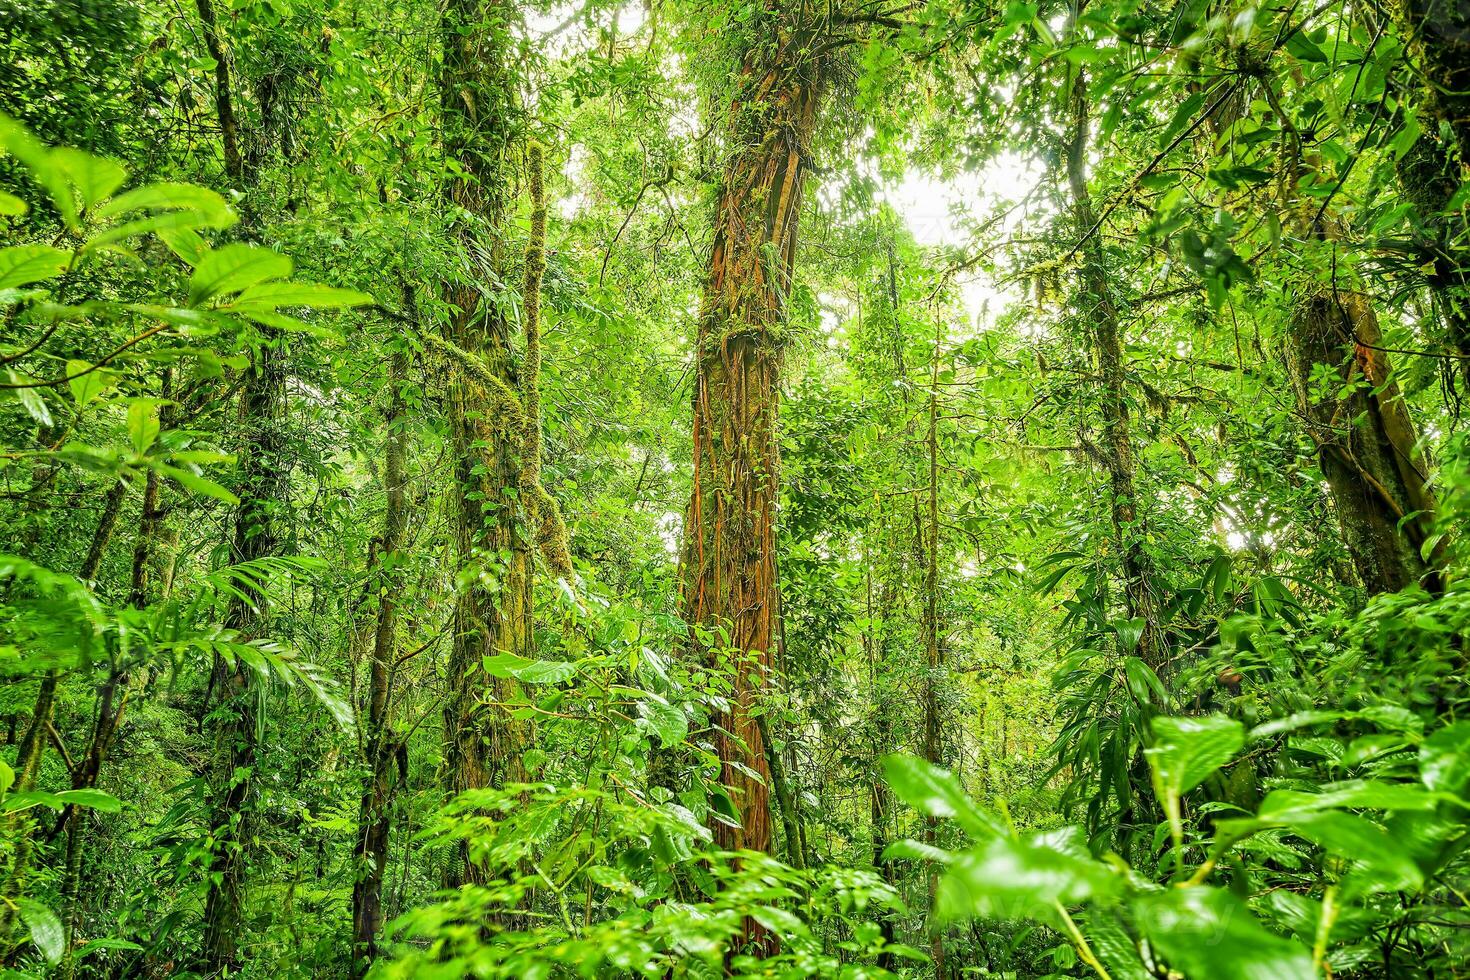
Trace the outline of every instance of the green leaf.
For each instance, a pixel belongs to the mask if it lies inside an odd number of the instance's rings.
[[[1267,931],[1242,902],[1226,891],[1202,886],[1170,889],[1138,899],[1133,905],[1136,920],[1155,950],[1173,970],[1186,977],[1214,980],[1315,980],[1316,974],[1311,957],[1301,945]]]
[[[514,678],[530,684],[560,683],[576,675],[576,666],[572,662],[532,659],[506,652],[482,658],[482,669],[491,676],[503,678]]]
[[[941,882],[937,900],[938,915],[950,919],[989,917],[1011,920],[1038,919],[1050,923],[1058,921],[1054,905],[1071,906],[1087,902],[1108,902],[1120,893],[1125,882],[1111,867],[1091,857],[1082,843],[1077,828],[1028,835],[1021,839],[996,837],[976,850],[959,855]]]
[[[57,963],[65,952],[66,945],[64,929],[60,920],[50,908],[34,900],[26,898],[19,898],[14,901],[30,933],[30,938],[49,962]]]
[[[51,279],[65,271],[71,259],[71,254],[61,249],[40,245],[21,245],[0,249],[0,289],[16,287]]]
[[[1382,828],[1360,816],[1332,811],[1297,820],[1289,826],[1292,832],[1323,847],[1328,852],[1353,863],[1362,869],[1351,878],[1351,891],[1356,895],[1403,890],[1416,890],[1423,885],[1423,874],[1408,852]]]
[[[21,198],[0,190],[0,216],[20,216],[25,214],[29,208]]]
[[[127,428],[131,444],[135,452],[142,456],[153,445],[160,431],[157,405],[153,401],[146,399],[136,399],[129,406],[127,416]]]
[[[127,178],[127,170],[122,165],[112,160],[69,147],[60,147],[50,150],[51,163],[61,170],[80,195],[83,208],[91,208],[112,195]]]
[[[954,854],[936,846],[910,839],[903,839],[889,844],[882,853],[882,861],[887,862],[897,859],[931,861],[941,864],[950,864],[956,859]]]
[[[173,230],[189,230],[211,226],[212,222],[194,212],[183,211],[159,213],[121,223],[89,237],[85,246],[86,250],[93,251],[109,247],[124,240],[150,234],[162,235]]]
[[[3,761],[0,761],[0,797],[4,796],[15,782],[15,774],[13,769]]]
[[[190,184],[165,182],[149,184],[119,195],[97,210],[98,217],[111,217],[134,211],[176,211],[191,212],[209,227],[226,228],[239,219],[221,195],[206,188]]]
[[[1212,715],[1196,718],[1160,717],[1153,720],[1155,744],[1145,751],[1153,768],[1161,800],[1166,792],[1177,796],[1188,792],[1231,759],[1245,742],[1245,730],[1239,722],[1222,715]]]
[[[543,660],[533,660],[528,664],[513,670],[513,675],[518,679],[529,684],[544,684],[565,682],[576,675],[576,665],[566,661]]]
[[[40,425],[49,427],[52,423],[52,416],[40,389],[36,387],[15,387],[7,389],[0,389],[0,394],[8,394],[16,397],[29,415]],[[9,384],[17,386],[33,384],[35,380],[12,370],[5,370],[5,376]]]
[[[1153,720],[1155,744],[1145,750],[1150,762],[1154,791],[1163,808],[1178,854],[1183,842],[1181,798],[1231,759],[1245,742],[1245,730],[1241,723],[1221,714],[1196,718],[1160,717]]]
[[[51,152],[19,123],[4,113],[0,113],[0,147],[20,161],[34,181],[45,190],[68,227],[75,228],[77,223],[75,200],[63,168],[56,164]]]
[[[354,290],[338,288],[315,284],[282,282],[255,286],[244,291],[227,308],[242,310],[250,309],[271,311],[283,307],[299,306],[322,309],[369,305],[375,302],[370,295]]]
[[[1286,39],[1285,47],[1288,52],[1301,61],[1321,63],[1326,62],[1330,59],[1319,45],[1306,35],[1304,31],[1296,30]]]
[[[210,249],[207,243],[193,228],[179,227],[159,230],[156,235],[172,253],[191,266],[197,266]]]
[[[1136,617],[1119,623],[1115,623],[1113,627],[1119,638],[1119,650],[1126,655],[1136,649],[1144,632],[1146,621],[1142,618]]]
[[[186,469],[155,462],[152,466],[160,473],[173,479],[186,489],[194,493],[215,498],[231,505],[239,504],[239,498],[226,488],[200,475]]]
[[[1130,691],[1134,698],[1143,703],[1167,704],[1168,698],[1167,692],[1157,675],[1143,660],[1134,656],[1128,656],[1123,661],[1124,672]]]
[[[975,806],[952,773],[912,756],[902,755],[888,755],[882,761],[887,782],[899,798],[924,814],[938,818],[952,818],[974,839],[981,840],[1009,832],[1005,824],[997,817]]]
[[[67,805],[88,807],[102,812],[115,813],[121,811],[121,802],[110,794],[94,788],[80,788],[60,791],[55,794],[58,799]]]
[[[688,733],[688,723],[684,712],[677,706],[664,701],[650,698],[643,701],[640,706],[640,711],[664,747],[676,745],[683,741]]]
[[[92,370],[93,365],[81,360],[69,360],[66,366],[69,387],[75,403],[79,407],[87,404],[93,400],[113,383],[114,379],[110,372],[98,369]]]
[[[207,252],[196,267],[190,281],[189,306],[196,307],[218,295],[236,292],[266,281],[290,276],[292,264],[289,258],[268,248],[241,243],[235,243]]]
[[[136,951],[141,951],[144,947],[136,943],[113,937],[104,937],[89,941],[76,949],[75,954],[76,958],[80,959],[93,952],[101,950]]]
[[[1419,754],[1419,767],[1423,783],[1432,790],[1464,797],[1470,782],[1470,721],[1461,720],[1437,731],[1421,744]]]

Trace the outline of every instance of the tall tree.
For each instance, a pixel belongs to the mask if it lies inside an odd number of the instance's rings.
[[[406,451],[409,438],[403,389],[407,382],[408,352],[405,339],[394,338],[386,406],[383,417],[385,433],[383,480],[386,503],[381,537],[376,543],[374,569],[370,582],[377,590],[378,600],[369,669],[364,748],[368,770],[367,783],[360,798],[352,905],[354,975],[363,975],[377,955],[377,938],[383,924],[382,892],[391,835],[395,761],[402,749],[394,724],[394,684],[398,658],[397,632],[408,509],[406,490]]]
[[[484,658],[502,651],[525,656],[531,652],[532,611],[531,580],[533,534],[525,520],[524,500],[519,499],[524,431],[498,405],[492,386],[514,393],[519,387],[512,349],[511,322],[494,290],[506,271],[503,242],[513,179],[513,156],[523,128],[514,80],[511,30],[520,11],[506,0],[451,0],[443,10],[440,97],[447,171],[444,193],[466,269],[444,284],[443,297],[451,312],[447,338],[489,371],[482,379],[459,365],[450,380],[449,419],[455,461],[454,536],[460,571],[452,648],[447,668],[449,693],[445,708],[446,788],[453,793],[522,779],[521,757],[526,737],[524,726],[503,709],[487,710],[486,700],[504,704],[517,696],[515,680],[486,678],[479,668]],[[478,878],[463,850],[445,876],[450,885]]]
[[[250,668],[238,658],[233,663],[216,653],[209,688],[217,700],[212,712],[216,718],[214,756],[211,763],[210,832],[215,845],[205,900],[202,966],[220,972],[237,962],[253,816],[251,812],[259,729]],[[239,394],[238,505],[228,549],[231,564],[252,562],[281,554],[281,515],[289,496],[290,472],[282,423],[286,405],[287,367],[283,335],[266,329],[251,349]],[[249,238],[259,235],[257,203],[250,197],[259,176],[259,156],[245,151],[237,117],[235,82],[230,69],[231,55],[211,0],[196,0],[207,52],[214,63],[214,101],[227,182],[245,195],[240,233]],[[243,589],[231,596],[224,623],[243,641],[263,638],[270,621],[266,595],[255,589]]]
[[[1127,615],[1143,622],[1138,648],[1140,658],[1157,671],[1165,655],[1155,595],[1155,574],[1151,558],[1143,546],[1136,486],[1136,472],[1125,366],[1123,328],[1113,294],[1113,284],[1099,237],[1099,223],[1088,186],[1087,163],[1090,146],[1091,111],[1086,74],[1076,67],[1068,91],[1069,135],[1065,151],[1065,165],[1075,232],[1082,302],[1081,318],[1090,330],[1093,357],[1101,384],[1102,446],[1088,447],[1107,473],[1113,537],[1118,551]]]
[[[755,31],[742,52],[724,132],[725,159],[716,193],[713,240],[698,322],[693,407],[694,481],[685,520],[682,599],[686,621],[710,640],[710,648],[729,649],[738,658],[729,710],[718,718],[717,751],[724,764],[722,781],[735,791],[739,827],[715,823],[712,829],[721,847],[772,850],[771,777],[760,726],[750,712],[773,670],[779,613],[775,528],[779,465],[777,421],[787,299],[792,287],[798,225],[814,133],[825,88],[825,54],[800,13],[768,0],[747,30]],[[749,922],[752,938],[760,930]]]

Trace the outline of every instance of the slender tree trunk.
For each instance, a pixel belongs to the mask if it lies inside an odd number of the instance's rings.
[[[46,674],[40,683],[30,722],[17,750],[13,791],[22,792],[33,789],[39,774],[61,672],[53,669]],[[36,831],[33,827],[17,836],[10,870],[0,894],[0,943],[6,942],[14,926],[17,908],[14,901],[22,892],[35,842]],[[87,553],[77,575],[84,581],[90,581],[96,577],[116,525],[128,485],[121,478],[109,488]],[[12,831],[30,817],[9,815],[3,818],[5,830]]]
[[[406,380],[409,353],[402,342],[396,342],[391,361],[387,410],[384,419],[386,441],[384,457],[385,517],[374,577],[378,593],[377,619],[369,673],[365,747],[369,773],[359,806],[358,836],[355,848],[356,869],[352,897],[353,941],[353,976],[363,976],[377,956],[377,938],[383,923],[382,890],[392,831],[391,813],[395,786],[393,767],[398,742],[393,729],[392,685],[397,649],[398,598],[402,579],[396,572],[404,546],[407,517],[405,458],[407,439],[403,390]]]
[[[1449,205],[1460,184],[1460,168],[1451,160],[1451,147],[1436,132],[1424,132],[1396,163],[1400,188],[1415,209],[1415,262],[1425,272],[1442,328],[1443,341],[1448,351],[1459,355],[1455,363],[1461,395],[1470,395],[1470,271],[1465,266],[1461,243],[1470,231],[1462,213],[1449,211]]]
[[[1392,6],[1424,82],[1425,101],[1434,119],[1448,128],[1457,146],[1461,169],[1470,164],[1470,10],[1457,0],[1395,0]]]
[[[1138,515],[1130,414],[1123,357],[1123,333],[1101,244],[1087,182],[1086,162],[1090,138],[1090,104],[1086,79],[1079,68],[1071,89],[1071,132],[1065,160],[1078,245],[1084,314],[1092,328],[1093,353],[1102,383],[1103,442],[1097,453],[1109,476],[1111,520],[1119,553],[1127,616],[1144,621],[1137,655],[1156,670],[1162,670],[1165,654],[1153,589],[1155,574],[1151,560],[1143,548]]]
[[[205,905],[204,960],[207,967],[218,971],[235,963],[243,919],[243,899],[248,860],[254,773],[258,752],[258,720],[249,669],[242,663],[231,665],[217,656],[210,685],[219,702],[212,712],[220,717],[213,761],[211,833],[216,842]],[[239,414],[244,443],[239,454],[239,499],[230,557],[237,565],[280,554],[278,509],[289,497],[289,474],[281,422],[286,397],[284,356],[268,338],[255,352],[242,391]],[[270,620],[265,596],[257,592],[232,598],[224,622],[243,642],[262,638]]]
[[[218,700],[211,713],[218,717],[210,776],[210,835],[215,842],[205,901],[201,965],[206,972],[221,972],[237,963],[252,818],[250,811],[259,724],[249,670],[238,661],[233,667],[216,655],[209,688]],[[279,511],[289,498],[289,467],[281,425],[285,411],[287,370],[283,339],[268,331],[252,353],[239,398],[241,447],[238,453],[239,498],[230,550],[231,563],[249,562],[279,555]],[[256,230],[257,216],[248,194],[254,187],[259,154],[242,154],[228,51],[210,0],[196,0],[206,46],[215,66],[215,107],[220,126],[225,174],[232,184],[246,193],[242,232],[248,236]],[[243,642],[260,638],[267,627],[269,612],[264,594],[241,594],[231,599],[224,622]]]
[[[925,648],[925,677],[923,689],[923,754],[926,761],[938,766],[943,762],[942,720],[939,693],[943,660],[940,638],[939,596],[938,417],[938,378],[942,335],[939,321],[936,317],[934,344],[932,352],[925,443],[927,458],[926,520],[916,528],[923,549],[924,595],[923,625]],[[930,909],[930,953],[935,977],[941,980],[946,976],[944,930],[937,912],[939,869],[935,862],[929,862],[927,868]],[[932,847],[938,847],[938,820],[933,817],[925,817],[925,841]]]
[[[896,747],[891,744],[891,724],[886,693],[880,681],[883,671],[880,654],[886,650],[886,644],[879,639],[877,624],[880,618],[886,622],[892,595],[889,588],[882,590],[881,614],[875,606],[874,597],[872,558],[869,554],[865,574],[865,625],[863,641],[868,667],[872,738],[870,757],[869,808],[872,865],[886,883],[892,885],[889,863],[883,859],[889,843],[887,829],[891,797],[882,774],[881,758]],[[881,916],[880,925],[885,945],[897,941],[892,913]],[[880,956],[878,964],[881,968],[893,970],[896,957],[884,951]]]
[[[521,756],[528,737],[525,725],[497,707],[487,710],[486,701],[502,704],[516,699],[518,688],[514,680],[490,678],[481,672],[482,659],[503,652],[527,656],[531,651],[531,539],[522,502],[517,500],[522,471],[520,450],[524,435],[495,411],[490,396],[470,373],[457,369],[450,383],[450,434],[456,462],[455,538],[462,580],[456,600],[455,633],[448,665],[449,697],[445,706],[446,788],[453,793],[523,780]],[[480,283],[504,271],[498,235],[505,228],[511,178],[510,155],[521,129],[512,86],[510,22],[517,9],[505,0],[450,0],[442,18],[444,53],[440,83],[446,157],[457,165],[446,186],[447,203],[458,216],[456,232],[467,260],[488,265],[444,286],[444,298],[450,309],[449,340],[475,356],[512,391],[520,387],[512,359],[510,325],[496,304],[483,302]],[[452,861],[445,877],[449,886],[482,880],[483,874],[469,863],[467,844]]]
[[[802,834],[799,828],[799,816],[784,763],[771,738],[765,715],[757,715],[757,722],[765,747],[766,759],[771,776],[771,783],[777,799],[777,807],[782,823],[787,860],[794,867],[800,869],[806,866],[802,843]]]

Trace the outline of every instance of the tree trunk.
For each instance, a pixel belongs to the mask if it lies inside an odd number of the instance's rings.
[[[1094,358],[1102,384],[1103,442],[1097,453],[1109,477],[1111,519],[1120,559],[1127,616],[1144,621],[1138,648],[1139,657],[1157,671],[1162,669],[1166,654],[1153,592],[1154,568],[1142,545],[1138,516],[1130,417],[1123,357],[1122,329],[1113,299],[1111,281],[1098,236],[1097,220],[1087,184],[1086,162],[1090,137],[1090,106],[1086,78],[1079,69],[1071,90],[1072,132],[1066,155],[1066,169],[1078,242],[1083,301],[1091,305],[1082,312],[1090,318]]]
[[[1343,290],[1323,290],[1297,299],[1287,339],[1288,360],[1297,401],[1308,431],[1319,450],[1319,463],[1330,489],[1346,545],[1355,562],[1360,580],[1369,594],[1397,591],[1420,580],[1433,591],[1440,587],[1433,554],[1427,562],[1421,552],[1431,532],[1435,505],[1416,451],[1417,433],[1401,393],[1389,378],[1390,368],[1383,346],[1376,317],[1366,297]],[[1329,383],[1322,389],[1312,380],[1318,368],[1328,368]],[[1339,393],[1348,383],[1358,383],[1344,398]]]
[[[221,970],[235,963],[243,919],[243,899],[252,817],[250,809],[258,747],[258,719],[249,668],[238,661],[233,666],[216,656],[210,687],[219,700],[212,713],[220,716],[212,764],[210,832],[216,843],[205,904],[203,961],[210,970]],[[231,562],[238,564],[275,556],[280,552],[277,511],[289,498],[289,473],[282,421],[286,397],[284,352],[275,348],[278,341],[268,338],[256,349],[242,389],[239,415],[243,433],[239,462],[239,499],[231,549]],[[255,591],[232,598],[223,624],[247,642],[263,636],[270,618],[265,595]]]
[[[50,723],[61,672],[49,670],[40,683],[30,722],[17,749],[13,792],[25,792],[34,788],[44,754],[47,727]],[[22,892],[25,879],[30,869],[30,857],[35,844],[36,829],[32,827],[17,836],[9,873],[0,892],[0,945],[7,941],[14,926],[17,908],[14,901]],[[87,553],[77,576],[85,582],[96,577],[113,532],[129,485],[120,478],[109,488]],[[5,831],[13,831],[30,817],[11,815],[3,818]]]
[[[403,387],[406,382],[408,352],[402,341],[396,341],[391,363],[385,428],[384,479],[386,502],[383,531],[373,580],[378,590],[377,620],[370,665],[365,748],[369,774],[360,802],[352,906],[353,932],[352,975],[364,976],[377,955],[377,937],[383,924],[382,889],[392,831],[391,812],[394,790],[394,760],[397,742],[393,727],[392,681],[397,651],[398,597],[402,584],[396,570],[404,545],[407,515],[405,462],[407,435],[405,431]]]
[[[1425,83],[1426,103],[1436,121],[1447,126],[1457,145],[1462,169],[1470,162],[1470,10],[1457,0],[1398,0],[1394,5],[1402,30],[1417,61],[1419,72]]]
[[[938,399],[940,348],[942,337],[940,322],[936,317],[934,343],[931,358],[926,437],[927,467],[926,519],[915,528],[923,553],[923,627],[926,657],[923,692],[923,753],[926,761],[937,766],[943,763],[942,721],[939,688],[943,663],[940,633],[938,556],[939,551],[938,462]],[[930,953],[936,979],[946,977],[944,938],[944,929],[936,910],[940,867],[933,861],[927,863],[929,905]],[[938,847],[938,820],[931,816],[925,819],[925,842],[932,847]]]
[[[694,646],[706,656],[736,658],[729,710],[716,719],[716,748],[724,764],[721,781],[732,791],[740,826],[711,825],[717,847],[772,851],[770,772],[760,727],[749,712],[768,683],[776,649],[778,605],[774,526],[780,453],[776,433],[786,300],[791,286],[807,159],[822,92],[822,69],[779,11],[766,9],[765,41],[744,53],[726,132],[727,155],[716,201],[713,247],[705,281],[698,329],[693,409],[694,483],[685,522],[682,594],[684,617],[694,630]],[[747,920],[743,938],[760,951],[775,949],[774,936]],[[731,764],[736,762],[757,775],[751,778]]]
[[[1447,350],[1459,356],[1456,360],[1458,382],[1462,395],[1470,394],[1470,278],[1464,265],[1461,243],[1469,232],[1463,214],[1449,212],[1448,207],[1460,184],[1459,169],[1451,159],[1451,147],[1436,133],[1425,131],[1395,164],[1400,187],[1416,211],[1413,262],[1425,272],[1442,327],[1442,338]]]
[[[519,449],[524,437],[494,409],[489,395],[469,373],[456,369],[450,383],[449,418],[456,467],[455,538],[462,582],[456,600],[454,637],[448,665],[449,697],[445,706],[446,788],[452,793],[522,780],[520,760],[527,727],[500,709],[487,710],[486,700],[501,704],[515,699],[518,687],[513,680],[489,678],[480,671],[483,658],[503,652],[528,656],[531,650],[531,534],[517,498],[522,468]],[[440,88],[446,156],[458,165],[447,181],[447,202],[457,216],[456,233],[467,261],[484,263],[489,268],[466,271],[465,281],[446,283],[443,295],[451,310],[450,339],[479,360],[513,392],[519,387],[512,359],[510,325],[495,304],[482,301],[481,285],[499,279],[503,264],[498,236],[506,224],[511,151],[520,126],[509,74],[511,4],[497,0],[451,0],[442,18],[444,53]],[[484,878],[471,864],[464,844],[445,873],[449,887]]]

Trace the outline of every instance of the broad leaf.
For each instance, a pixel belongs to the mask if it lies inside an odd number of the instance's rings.
[[[1091,857],[1082,843],[1075,827],[1028,836],[1021,839],[997,837],[977,849],[958,856],[941,882],[938,899],[939,915],[956,920],[983,916],[1010,920],[1039,919],[1050,923],[1057,920],[1055,905],[1072,906],[1087,902],[1108,902],[1121,892],[1125,882],[1107,865]]]
[[[1242,902],[1227,891],[1199,886],[1170,889],[1135,900],[1133,907],[1136,920],[1156,951],[1171,969],[1186,977],[1214,980],[1315,980],[1316,974],[1310,955],[1300,944],[1267,931]]]
[[[66,946],[65,934],[61,921],[53,911],[44,904],[28,898],[17,898],[15,903],[28,929],[32,942],[37,946],[48,961],[54,963],[58,962],[65,952]]]
[[[292,263],[289,258],[268,248],[241,243],[235,243],[207,252],[196,267],[189,284],[189,306],[196,307],[216,296],[237,292],[260,283],[289,276],[292,270]]]
[[[71,259],[71,253],[53,247],[41,245],[21,245],[0,249],[0,289],[22,286],[51,279],[65,271]]]
[[[1001,820],[975,806],[952,773],[912,756],[890,755],[883,758],[883,767],[888,784],[899,798],[928,816],[954,819],[973,839],[982,840],[1000,834],[1008,833],[1008,829]]]

